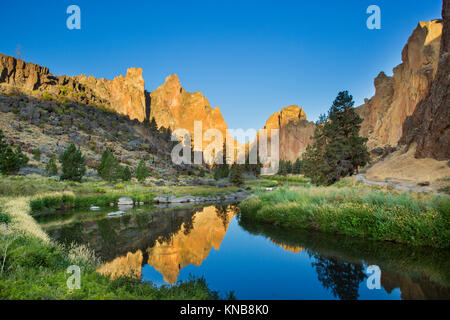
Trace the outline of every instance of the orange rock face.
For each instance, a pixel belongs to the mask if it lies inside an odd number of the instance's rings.
[[[444,0],[442,14],[444,27],[441,42],[441,49],[438,70],[428,94],[418,105],[413,114],[408,118],[403,127],[403,134],[401,142],[410,145],[417,142],[417,147],[415,156],[421,158],[431,157],[440,160],[446,160],[450,158],[450,76],[450,2]]]
[[[436,74],[439,58],[440,44],[442,32],[442,20],[434,20],[427,22],[420,22],[409,39],[401,54],[403,63],[393,69],[393,77],[389,77],[381,72],[375,80],[376,94],[363,105],[357,108],[357,111],[364,120],[361,129],[361,135],[369,138],[368,145],[369,149],[388,145],[395,146],[401,137],[403,124],[406,118],[413,113],[417,105],[427,94]]]
[[[150,119],[154,117],[159,127],[163,126],[172,130],[179,129],[185,129],[189,131],[192,138],[194,133],[194,121],[202,121],[202,133],[209,129],[218,129],[225,139],[227,132],[227,125],[221,114],[219,107],[211,108],[209,101],[205,98],[201,92],[190,93],[182,88],[179,79],[177,75],[171,75],[166,78],[165,83],[151,93]],[[207,145],[206,141],[203,146]]]
[[[128,68],[126,78],[121,75],[111,80],[107,80],[103,78],[97,79],[91,76],[87,77],[84,75],[73,77],[72,78],[81,84],[91,89],[94,95],[98,98],[109,102],[111,108],[121,114],[128,115],[132,119],[136,119],[140,121],[144,121],[146,116],[145,111],[146,106],[145,93],[145,84],[142,76],[143,72],[141,68]]]
[[[306,120],[306,115],[302,109],[296,105],[290,105],[292,106],[285,107],[280,111],[273,114],[269,117],[264,128],[267,129],[268,143],[268,150],[270,150],[270,129],[279,129],[279,153],[280,159],[294,161],[298,158],[301,158],[302,153],[306,150],[307,145],[312,142],[311,137],[314,133],[314,123]]]
[[[147,250],[149,256],[148,260],[148,264],[152,266],[163,275],[164,281],[173,285],[177,280],[180,270],[189,264],[193,265],[200,266],[209,254],[212,248],[218,250],[227,230],[229,221],[233,218],[236,213],[235,211],[229,211],[227,221],[222,220],[218,215],[217,209],[213,206],[209,206],[204,208],[195,214],[192,228],[188,234],[185,230],[181,230],[173,236],[170,242],[161,243],[157,242],[155,246]]]

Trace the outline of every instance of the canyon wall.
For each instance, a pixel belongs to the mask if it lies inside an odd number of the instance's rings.
[[[295,105],[293,105],[283,108],[279,111],[271,115],[266,122],[264,129],[267,129],[268,145],[268,150],[270,150],[270,129],[279,129],[279,153],[280,159],[294,161],[298,158],[301,158],[302,153],[306,150],[307,145],[312,142],[311,137],[314,133],[314,123],[307,121],[306,115],[302,108]]]
[[[42,67],[33,63],[27,63],[10,56],[0,54],[0,91],[7,93],[18,90],[24,93],[41,97],[52,98],[62,102],[68,102],[73,101],[91,105],[100,105],[124,115],[128,115],[131,119],[144,120],[146,112],[146,101],[144,89],[144,81],[142,75],[142,69],[136,68],[132,68],[128,69],[126,77],[121,76],[117,77],[112,80],[101,79],[97,79],[91,76],[82,75],[73,77],[52,75],[47,67]]]
[[[205,98],[201,92],[190,93],[182,88],[179,79],[177,75],[171,75],[166,78],[165,83],[150,93],[151,100],[150,109],[150,119],[155,118],[158,127],[164,126],[166,128],[176,129],[181,128],[188,130],[193,138],[194,128],[194,121],[202,121],[202,133],[209,129],[218,129],[222,134],[226,138],[227,130],[227,125],[220,111],[220,107],[211,108],[209,101]]]
[[[440,160],[446,160],[450,158],[450,1],[444,0],[442,13],[443,21],[443,30],[440,49],[440,57],[436,76],[432,82],[431,87],[428,93],[418,105],[410,117],[408,117],[403,126],[403,135],[401,141],[409,146],[414,143],[417,144],[415,156],[419,158],[431,157]]]
[[[365,101],[365,104],[355,109],[364,120],[361,129],[361,134],[369,139],[368,144],[369,149],[390,145],[396,146],[402,135],[402,129],[405,119],[415,111],[417,105],[427,94],[436,75],[439,58],[442,24],[441,19],[427,22],[420,22],[410,37],[402,52],[402,63],[394,68],[392,78],[381,72],[374,81],[376,91],[374,97]]]

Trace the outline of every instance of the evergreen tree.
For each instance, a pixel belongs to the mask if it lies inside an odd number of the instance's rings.
[[[9,147],[6,143],[5,138],[2,130],[0,128],[0,170],[4,175],[17,173],[21,167],[27,164],[29,160],[22,152],[21,147],[16,147],[15,151],[10,145]]]
[[[97,170],[99,174],[104,180],[110,181],[115,181],[122,178],[123,180],[123,169],[118,162],[111,151],[107,148],[102,154],[101,161],[98,169]]]
[[[233,185],[238,186],[239,186],[243,185],[244,181],[243,176],[242,178],[243,165],[235,164],[233,164],[230,174],[230,181]]]
[[[122,180],[125,181],[130,181],[132,176],[131,170],[126,166],[125,166],[122,171]]]
[[[297,158],[293,165],[292,173],[297,174],[301,174],[303,169],[303,164],[302,160],[298,158],[298,160]]]
[[[215,180],[219,180],[228,177],[230,173],[229,165],[227,163],[226,148],[226,144],[223,144],[223,146],[222,151],[217,154],[217,157],[222,157],[222,163],[215,163],[213,166],[213,175]]]
[[[156,131],[158,130],[158,127],[156,121],[154,117],[152,117],[151,122],[150,120],[149,126],[151,130]]]
[[[5,141],[5,138],[2,130],[0,128],[0,157],[3,154],[6,149],[7,145]]]
[[[82,178],[86,172],[85,159],[80,150],[76,148],[74,144],[71,144],[66,150],[60,157],[59,160],[62,166],[62,173],[61,180],[70,180],[80,182]]]
[[[48,176],[56,176],[58,173],[58,171],[56,163],[56,156],[53,154],[49,160],[46,166],[45,171]]]
[[[0,171],[5,175],[14,174],[18,172],[22,166],[23,166],[30,160],[22,152],[21,148],[17,146],[15,150],[10,146],[7,146],[3,151],[0,157]]]
[[[329,110],[328,117],[321,116],[316,126],[313,138],[313,144],[309,145],[303,157],[305,175],[311,178],[313,183],[321,185],[328,185],[336,182],[341,178],[353,174],[357,171],[359,166],[363,166],[369,162],[370,156],[366,146],[367,139],[359,136],[359,132],[362,120],[353,108],[354,103],[352,96],[348,94],[347,90],[339,93]]]
[[[149,175],[149,171],[145,164],[144,160],[141,160],[136,170],[136,177],[140,183],[144,182],[145,180]]]

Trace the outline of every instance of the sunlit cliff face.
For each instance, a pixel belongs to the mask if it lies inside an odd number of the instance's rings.
[[[194,214],[191,226],[184,224],[179,231],[172,236],[170,240],[165,240],[159,239],[153,247],[147,249],[148,259],[147,263],[152,266],[163,275],[164,281],[170,284],[176,283],[180,270],[189,264],[199,266],[208,256],[212,248],[219,250],[222,241],[227,231],[229,223],[233,217],[237,214],[236,210],[229,206],[218,209],[214,206],[210,206],[203,208]],[[141,278],[141,270],[143,263],[143,253],[139,250],[134,253],[129,252],[126,256],[119,257],[105,264],[97,270],[99,273],[109,275],[113,278],[130,275],[136,278]]]

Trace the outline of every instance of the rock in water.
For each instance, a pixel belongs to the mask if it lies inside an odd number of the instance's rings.
[[[108,213],[107,216],[110,217],[117,217],[122,216],[126,213],[125,212],[120,210],[120,211]]]
[[[119,207],[121,205],[131,205],[132,207],[133,203],[133,200],[131,198],[127,197],[121,197],[120,199],[119,197],[118,203]]]

